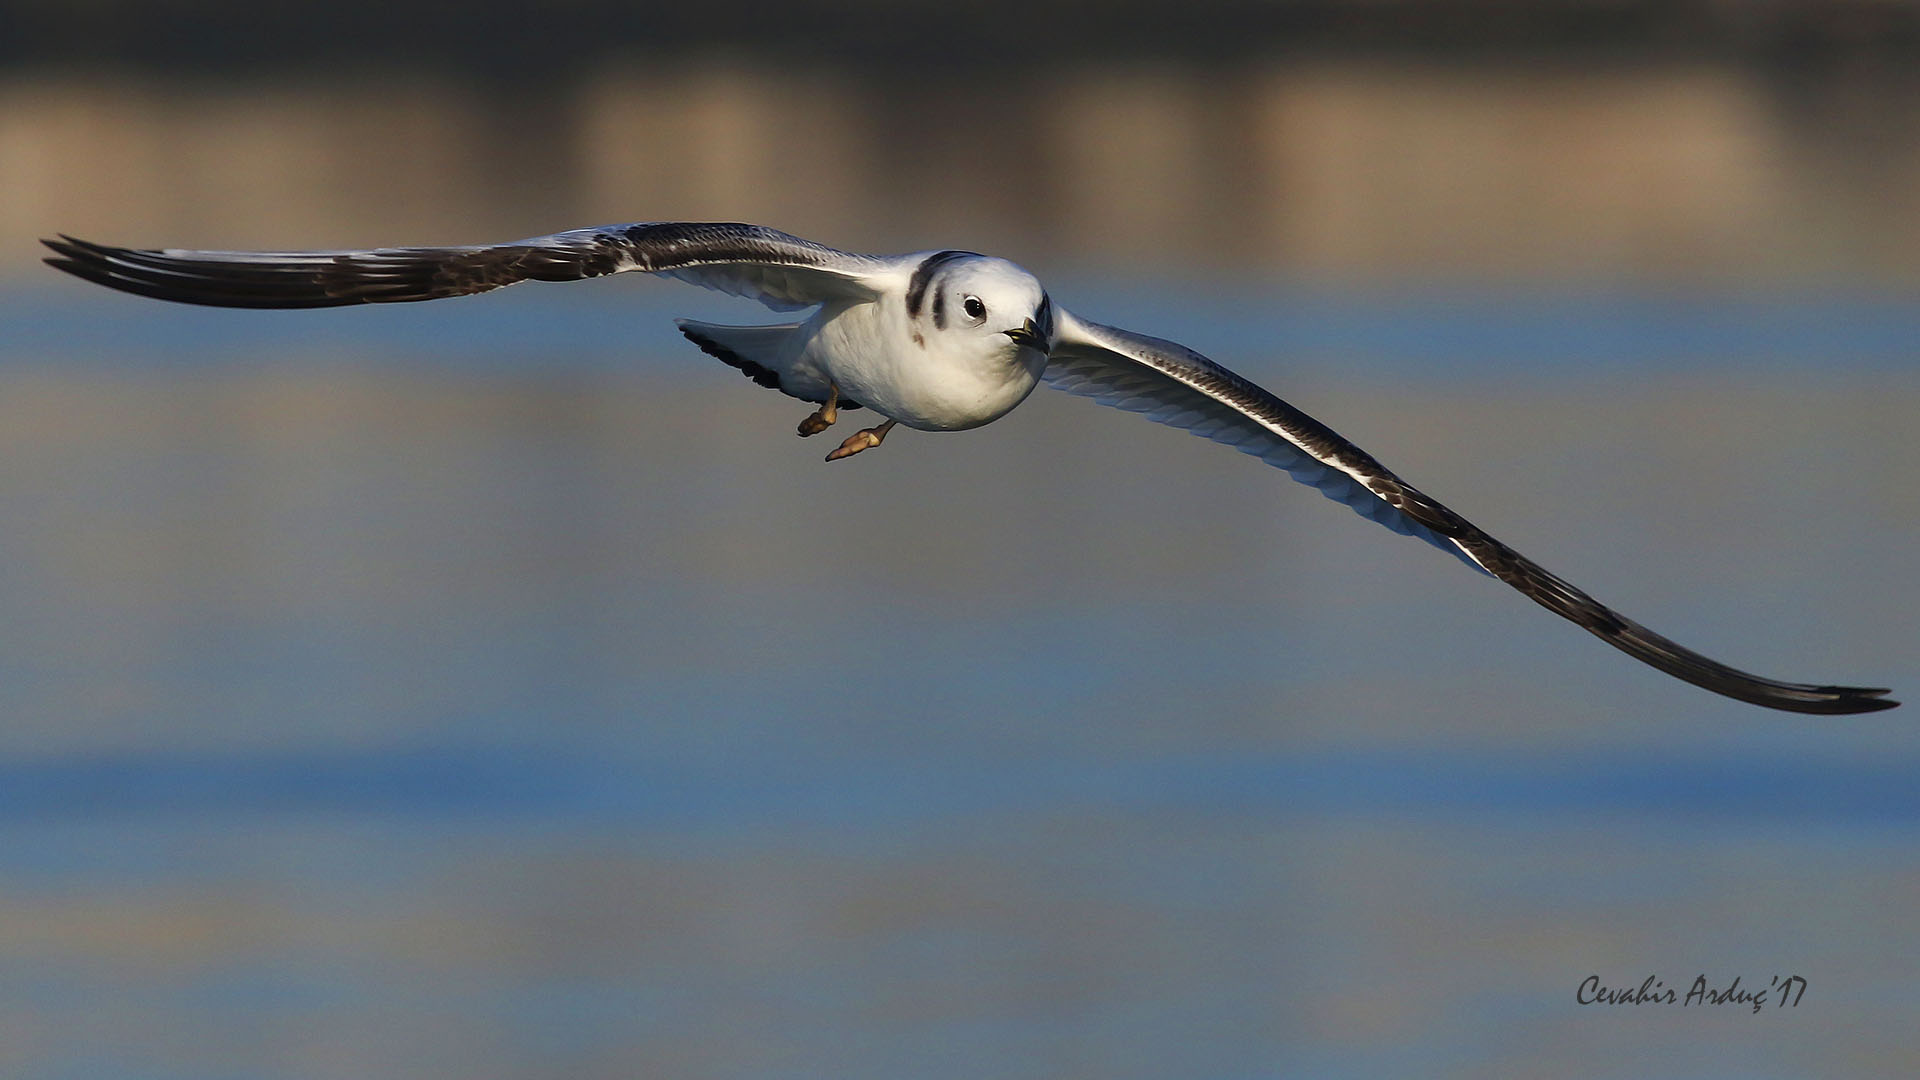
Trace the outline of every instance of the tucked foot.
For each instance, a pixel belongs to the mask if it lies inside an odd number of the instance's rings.
[[[837,421],[838,409],[838,392],[837,385],[829,383],[829,396],[825,404],[798,424],[797,433],[802,437],[812,436],[825,430]]]
[[[879,446],[887,433],[895,424],[896,420],[889,420],[876,427],[862,430],[849,437],[834,451],[827,456],[825,460],[830,462],[856,454],[866,449]]]

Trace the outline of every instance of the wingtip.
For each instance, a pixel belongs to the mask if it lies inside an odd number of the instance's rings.
[[[1882,711],[1898,707],[1902,702],[1884,697],[1892,691],[1888,688],[1826,686],[1817,688],[1822,698],[1819,708],[1805,710],[1837,715],[1854,715]]]
[[[71,271],[90,262],[100,261],[111,251],[61,232],[58,239],[41,238],[40,243],[57,255],[60,259],[49,258],[42,260],[60,269]]]
[[[1872,689],[1860,692],[1859,696],[1850,699],[1849,704],[1855,706],[1854,712],[1861,713],[1882,711],[1898,707],[1902,702],[1882,696],[1891,693],[1890,689]]]
[[[41,260],[45,265],[67,274],[83,278],[88,278],[88,268],[85,259],[76,253],[55,248],[56,255],[46,257]]]
[[[58,239],[41,238],[40,242],[45,246],[66,256],[77,259],[102,258],[110,258],[131,250],[88,241],[69,234],[57,233]]]

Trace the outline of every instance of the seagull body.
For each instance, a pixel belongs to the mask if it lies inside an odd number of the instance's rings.
[[[981,426],[1010,412],[1037,386],[1047,365],[1046,337],[1037,323],[1032,336],[1010,337],[990,323],[988,312],[1036,312],[1049,304],[1037,279],[1011,262],[969,252],[921,252],[881,262],[864,282],[872,297],[823,300],[814,315],[800,323],[777,327],[732,327],[678,320],[682,333],[713,355],[733,364],[737,360],[774,373],[780,390],[803,400],[824,403],[837,389],[840,408],[855,402],[910,428],[933,431],[963,430]]]
[[[525,280],[566,281],[630,271],[665,275],[760,302],[777,311],[814,310],[800,322],[771,326],[726,326],[679,319],[681,332],[706,352],[768,387],[819,407],[798,424],[803,437],[834,425],[841,409],[868,408],[883,422],[853,434],[827,457],[832,462],[877,446],[895,424],[926,431],[966,431],[1007,415],[1041,382],[1200,435],[1260,458],[1378,523],[1436,546],[1654,668],[1719,694],[1775,709],[1816,714],[1862,713],[1894,707],[1885,689],[1782,682],[1742,672],[1684,648],[1604,606],[1412,486],[1320,422],[1238,375],[1179,344],[1083,320],[1056,306],[1034,275],[1005,260],[953,249],[878,257],[841,251],[765,227],[744,224],[661,222],[586,228],[500,245],[309,252],[246,252],[126,249],[65,238],[44,242],[57,253],[48,263],[75,276],[126,292],[180,302],[244,308],[304,308],[422,300],[478,293]]]

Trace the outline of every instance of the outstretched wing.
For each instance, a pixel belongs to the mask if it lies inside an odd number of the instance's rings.
[[[1618,614],[1489,535],[1406,482],[1325,425],[1227,369],[1178,344],[1080,320],[1057,308],[1057,335],[1045,379],[1054,386],[1229,445],[1288,471],[1292,476],[1398,532],[1419,537],[1511,585],[1536,602],[1641,661],[1698,686],[1745,702],[1788,711],[1822,714],[1862,713],[1895,707],[1884,689],[1788,683],[1744,673],[1695,653]]]
[[[777,310],[793,310],[836,299],[866,300],[877,294],[864,282],[886,265],[882,260],[830,248],[765,227],[745,224],[668,222],[602,226],[496,245],[301,252],[250,252],[126,249],[67,238],[42,242],[58,254],[45,262],[87,280],[136,295],[188,303],[241,308],[307,308],[424,300],[477,293],[527,280],[568,281],[630,271],[666,274],[698,285],[758,300]]]

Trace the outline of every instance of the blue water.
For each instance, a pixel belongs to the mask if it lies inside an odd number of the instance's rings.
[[[608,282],[440,305],[312,314],[206,312],[52,289],[5,298],[0,364],[0,1072],[17,1077],[1201,1077],[1462,1075],[1912,1075],[1920,749],[1905,708],[1854,720],[1793,717],[1722,700],[1644,669],[1503,589],[1226,451],[1075,400],[1041,396],[981,433],[911,436],[831,467],[790,433],[798,411],[678,344],[669,316],[758,318],[753,310]],[[1920,687],[1912,590],[1920,531],[1916,309],[1892,297],[1356,294],[1298,289],[1154,292],[1092,281],[1078,310],[1200,344],[1313,411],[1506,540],[1651,625],[1712,655],[1780,677]],[[1794,1009],[1576,1006],[1580,980],[1757,983],[1791,972],[1810,984]]]
[[[1689,367],[1771,371],[1827,369],[1912,371],[1920,332],[1920,303],[1898,291],[1760,289],[1651,292],[1511,287],[1470,291],[1441,285],[1345,290],[1286,282],[1196,283],[1191,288],[1087,276],[1060,281],[1057,299],[1083,316],[1241,357],[1302,356],[1337,359],[1343,370],[1406,376],[1433,370],[1516,376],[1574,368],[1605,373],[1659,370],[1682,358]],[[779,321],[753,305],[688,290],[617,278],[554,290],[527,288],[454,303],[303,312],[254,312],[161,305],[37,285],[0,297],[9,343],[0,356],[15,363],[74,359],[96,364],[253,362],[263,350],[296,349],[309,363],[322,356],[334,363],[402,355],[411,364],[472,374],[504,370],[619,372],[631,369],[635,348],[678,347],[674,316],[745,322]]]
[[[302,753],[77,753],[0,761],[0,821],[13,826],[135,818],[148,822],[222,814],[271,822],[309,817],[532,823],[547,826],[604,818],[638,830],[682,831],[717,836],[772,823],[889,831],[986,813],[1087,811],[1244,816],[1527,816],[1536,821],[1641,816],[1677,822],[1905,829],[1920,823],[1920,799],[1911,762],[1838,762],[1756,753],[1710,756],[1545,755],[1329,751],[1255,757],[1186,755],[1099,765],[1060,759],[932,762],[827,754],[758,764],[677,759],[606,760],[540,746],[506,747],[467,743]]]

